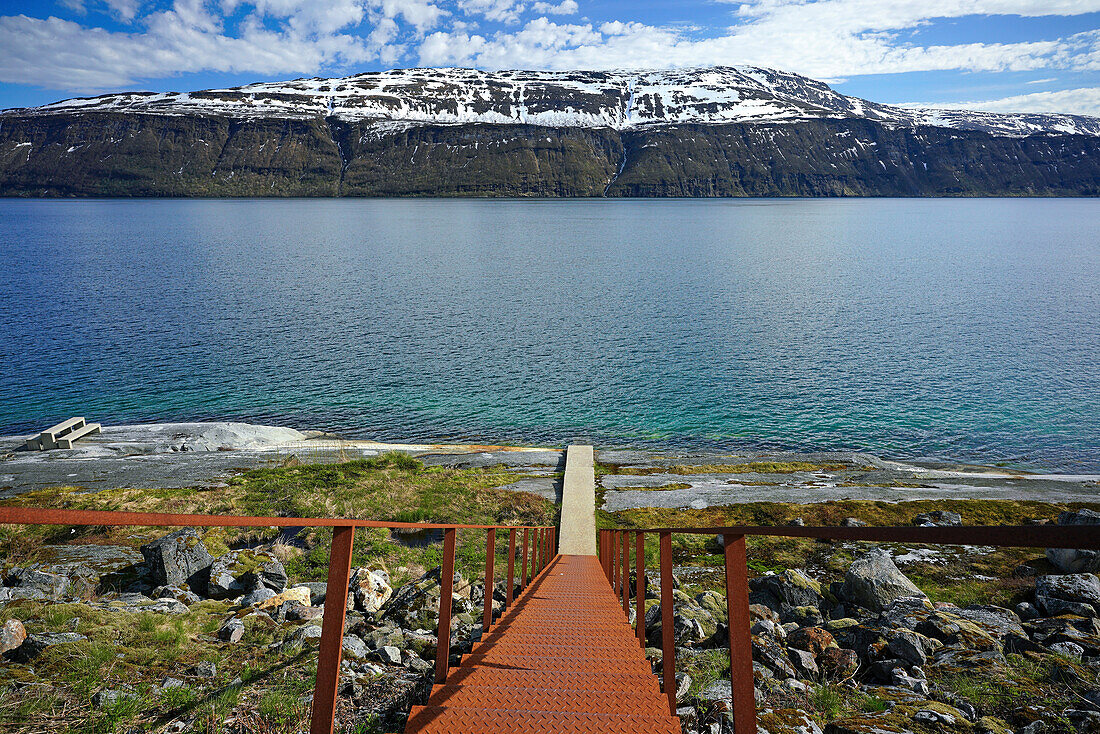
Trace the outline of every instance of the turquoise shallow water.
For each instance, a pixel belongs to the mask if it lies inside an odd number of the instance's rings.
[[[197,419],[237,419],[336,430],[355,437],[556,443],[583,438],[606,444],[683,448],[858,449],[893,458],[931,457],[1076,472],[1100,470],[1100,204],[1094,200],[740,200],[736,201],[198,200],[0,201],[0,433],[29,431],[76,413],[107,423]]]

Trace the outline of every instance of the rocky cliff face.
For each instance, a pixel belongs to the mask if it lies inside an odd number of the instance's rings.
[[[1097,195],[1100,191],[1100,119],[1065,115],[1009,115],[896,108],[842,96],[820,82],[773,70],[740,67],[632,74],[609,72],[484,72],[468,70],[403,70],[328,80],[316,79],[186,94],[125,94],[76,100],[0,113],[0,193],[17,196],[373,196],[396,195],[579,196]]]

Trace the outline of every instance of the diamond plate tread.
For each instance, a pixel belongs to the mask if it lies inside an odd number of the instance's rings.
[[[517,734],[594,734],[598,733],[619,734],[680,734],[681,729],[679,721],[669,716],[634,716],[537,712],[515,710],[460,708],[427,706],[413,707],[409,719],[409,727],[424,734],[446,734],[487,732]]]
[[[606,646],[599,642],[597,638],[593,638],[592,644],[569,646],[563,644],[551,646],[555,657],[560,656],[578,660],[585,659],[611,659],[644,660],[644,652],[635,639],[633,645]],[[508,656],[529,656],[537,652],[550,652],[550,645],[542,645],[537,647],[520,640],[515,642],[507,641],[475,644],[470,654],[483,655],[489,658],[501,655]]]
[[[565,647],[578,646],[595,646],[606,648],[641,649],[636,637],[626,638],[617,635],[593,634],[583,631],[562,632],[558,634],[539,634],[534,631],[528,632],[517,630],[507,635],[488,634],[482,637],[481,641],[474,645],[475,650],[480,646],[506,644],[536,646],[560,645]]]
[[[444,684],[434,686],[426,707],[413,707],[405,732],[429,734],[474,734],[480,732],[519,734],[619,733],[624,734],[680,734],[679,720],[668,712],[668,698],[663,694],[618,598],[614,595],[595,556],[558,556],[547,571],[529,585],[511,607],[448,675]]]
[[[446,685],[490,685],[500,687],[602,691],[639,691],[644,693],[659,692],[658,679],[650,673],[591,673],[568,671],[535,671],[515,669],[487,668],[461,668],[455,670],[448,677]]]
[[[600,672],[620,671],[630,673],[653,673],[650,664],[643,660],[625,659],[570,659],[547,657],[507,655],[494,656],[478,655],[463,655],[461,665],[504,665],[519,670],[545,671]]]
[[[639,716],[668,716],[668,698],[652,691],[599,691],[501,687],[483,684],[474,686],[439,686],[434,689],[431,698],[432,704],[454,708],[483,708],[574,713],[590,713],[621,714],[626,711]]]

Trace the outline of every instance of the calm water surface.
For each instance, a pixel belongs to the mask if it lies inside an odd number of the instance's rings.
[[[1100,470],[1100,202],[1089,200],[831,200],[653,201],[272,200],[1,201],[0,206],[0,433],[28,432],[76,413],[106,423],[195,419],[237,419],[335,430],[358,437],[559,443],[573,439],[679,448],[859,449],[894,458],[934,457],[1073,472]]]

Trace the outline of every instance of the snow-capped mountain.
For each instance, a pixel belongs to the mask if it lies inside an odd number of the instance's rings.
[[[787,123],[827,119],[864,119],[892,126],[926,126],[982,131],[995,135],[1017,137],[1038,134],[1100,135],[1100,118],[1062,114],[1007,114],[937,109],[913,109],[879,104],[840,94],[824,83],[789,72],[746,66],[663,71],[626,71],[590,72],[510,71],[490,72],[468,69],[408,69],[366,73],[340,78],[257,83],[240,87],[185,93],[127,93],[66,100],[35,108],[6,111],[8,115],[49,115],[107,111],[170,115],[215,115],[233,118],[334,118],[346,122],[373,122],[396,129],[433,124],[455,125],[481,123],[623,130],[675,124]]]

